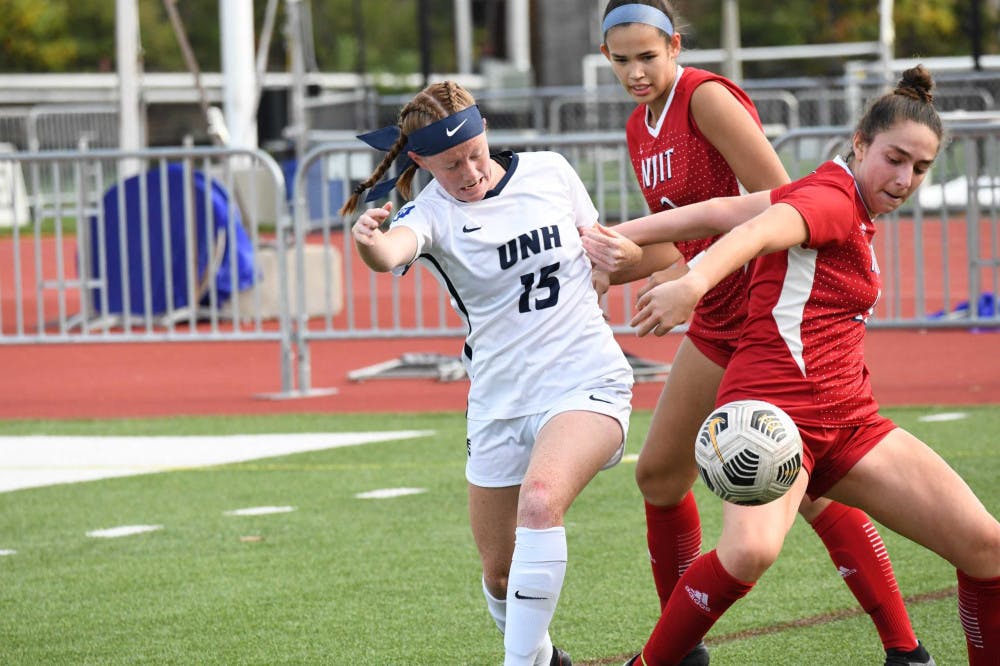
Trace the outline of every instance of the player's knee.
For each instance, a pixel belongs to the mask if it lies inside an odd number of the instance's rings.
[[[967,575],[977,578],[995,578],[1000,576],[1000,559],[997,558],[997,554],[1000,550],[1000,522],[994,519],[980,531],[976,538],[965,541],[969,556],[962,559],[966,561],[954,563],[956,567],[964,571]]]
[[[811,525],[819,516],[824,510],[830,506],[829,501],[811,501],[805,496],[798,509],[798,513]]]
[[[562,524],[562,510],[555,500],[551,487],[545,482],[541,480],[526,481],[522,485],[518,502],[517,522],[519,526],[535,529],[545,529]]]
[[[483,577],[484,586],[490,595],[498,599],[504,599],[506,595],[509,571],[509,561],[506,566],[492,566],[488,568],[484,562]]]
[[[669,467],[644,463],[641,456],[635,468],[635,479],[638,487],[645,500],[659,506],[673,506],[679,504],[684,498],[697,480],[697,469],[685,469],[679,466]]]
[[[730,574],[741,581],[750,582],[758,580],[776,560],[780,551],[780,544],[772,544],[766,541],[754,540],[746,540],[741,542],[737,541],[720,544],[717,552],[721,563]]]

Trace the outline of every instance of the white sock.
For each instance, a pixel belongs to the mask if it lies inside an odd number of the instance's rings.
[[[516,531],[516,541],[508,580],[505,637],[505,666],[535,666],[537,657],[549,656],[542,664],[551,659],[551,642],[547,637],[547,631],[556,607],[565,575],[567,556],[567,547],[564,527],[540,530],[518,527]]]
[[[487,588],[483,579],[482,584],[483,592],[487,602],[488,611],[502,634],[504,633],[506,621],[506,600],[494,597]],[[534,666],[548,666],[550,662],[553,649],[551,640],[547,631],[542,644],[542,646],[537,653]]]
[[[537,651],[533,666],[550,666],[552,655],[554,648],[547,632],[546,631],[545,641],[538,651]]]
[[[485,583],[485,579],[482,579],[482,586],[484,595],[486,599],[488,610],[491,616],[494,620],[499,630],[503,634],[505,630],[506,616],[506,600],[494,597],[487,588]]]

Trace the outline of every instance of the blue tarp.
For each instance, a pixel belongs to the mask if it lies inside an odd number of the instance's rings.
[[[102,199],[103,217],[93,216],[90,220],[90,247],[92,254],[93,275],[104,279],[105,287],[92,289],[94,309],[103,313],[103,297],[107,298],[107,313],[120,314],[126,310],[121,239],[123,230],[127,272],[128,307],[131,314],[160,314],[188,306],[188,284],[190,265],[184,227],[185,175],[182,164],[169,164],[165,170],[167,183],[161,187],[162,172],[159,168],[126,179],[121,185],[125,191],[120,195],[117,183],[106,192]],[[252,244],[242,225],[238,209],[229,203],[229,196],[220,183],[210,178],[211,194],[206,198],[206,177],[200,171],[189,172],[188,186],[192,188],[187,199],[195,213],[194,246],[197,256],[197,274],[199,284],[209,262],[209,247],[215,248],[216,236],[221,229],[226,233],[225,253],[214,279],[219,304],[226,302],[234,293],[251,287],[254,282],[254,260]],[[147,305],[144,293],[144,244],[148,252],[148,271],[152,304]],[[167,223],[164,224],[163,195],[167,197]],[[234,290],[231,265],[236,262],[236,284]],[[124,203],[124,225],[120,225],[122,199]],[[140,214],[144,196],[147,215]],[[207,198],[211,203],[211,218],[207,213]],[[141,178],[145,178],[145,192],[141,193]],[[171,280],[168,300],[168,266]],[[106,266],[101,267],[101,256],[106,257]],[[233,229],[228,230],[231,212]],[[202,299],[202,304],[208,303],[207,293]],[[209,221],[213,224],[213,231],[208,230]]]
[[[975,307],[976,316],[980,318],[993,318],[999,314],[997,308],[998,304],[992,292],[982,292],[977,300]],[[931,319],[967,319],[971,318],[971,312],[972,308],[969,301],[963,301],[957,304],[951,313],[946,313],[943,309],[929,315]]]

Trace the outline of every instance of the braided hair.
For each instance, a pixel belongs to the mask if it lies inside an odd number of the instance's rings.
[[[356,211],[364,193],[382,179],[407,143],[409,134],[476,104],[474,97],[464,88],[454,81],[442,81],[428,86],[420,92],[399,111],[398,122],[401,132],[399,138],[385,155],[369,178],[358,184],[352,194],[340,209],[339,214],[343,216],[349,215]],[[413,163],[402,172],[395,188],[407,199],[411,198],[412,182],[418,167]]]

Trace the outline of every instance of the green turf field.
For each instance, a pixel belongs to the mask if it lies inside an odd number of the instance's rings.
[[[0,558],[0,664],[372,664],[496,664],[502,661],[502,641],[482,601],[476,552],[467,525],[464,473],[464,418],[458,413],[420,415],[225,417],[117,421],[3,422],[0,435],[59,434],[117,435],[330,432],[418,429],[436,431],[432,437],[357,446],[229,465],[0,493],[0,549],[17,551]],[[567,515],[570,566],[551,634],[579,663],[617,664],[639,648],[656,618],[656,603],[647,561],[641,500],[632,478],[634,463],[626,462],[598,476]],[[811,529],[801,520],[789,535],[782,558],[748,597],[734,607],[709,635],[713,666],[818,663],[836,666],[882,665],[882,651],[871,621],[856,612],[855,603]],[[942,666],[965,663],[964,641],[957,617],[953,569],[926,550],[883,530],[916,630]],[[993,513],[1000,513],[999,407],[965,409],[967,420],[919,422],[931,409],[885,410],[888,415],[935,447],[967,479]],[[698,484],[707,548],[713,545],[719,529],[719,502]],[[162,525],[159,531],[113,539],[90,538],[87,531],[121,525]],[[649,412],[635,413],[627,451],[635,454],[649,421]],[[384,499],[357,499],[356,494],[387,488],[418,488],[426,492]],[[225,511],[257,506],[290,506],[294,511],[255,516],[228,516]]]

